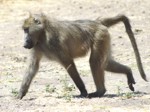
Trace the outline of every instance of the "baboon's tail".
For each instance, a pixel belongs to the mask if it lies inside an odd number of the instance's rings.
[[[141,59],[137,45],[134,35],[132,31],[130,23],[128,18],[124,15],[120,15],[110,18],[108,18],[100,19],[101,24],[102,24],[107,27],[110,27],[120,22],[123,22],[125,26],[126,30],[127,33],[130,39],[132,46],[134,50],[137,64],[138,68],[142,78],[146,81],[147,81],[147,79],[145,73],[143,69],[143,65],[142,64]]]

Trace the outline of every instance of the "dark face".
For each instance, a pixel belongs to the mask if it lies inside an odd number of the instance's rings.
[[[24,23],[22,27],[23,28],[25,37],[24,48],[30,49],[34,47],[36,45],[37,45],[39,39],[41,35],[44,30],[42,18],[42,15],[33,15],[31,16],[30,14],[30,17],[24,21]]]

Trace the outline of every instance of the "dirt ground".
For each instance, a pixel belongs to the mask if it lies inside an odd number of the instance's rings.
[[[0,111],[3,112],[73,112],[150,112],[150,82],[144,82],[141,78],[137,68],[133,50],[128,37],[125,32],[123,24],[121,23],[109,29],[112,37],[112,49],[113,57],[118,61],[125,64],[132,68],[136,82],[135,88],[135,92],[131,92],[128,87],[126,83],[126,78],[124,75],[111,73],[106,72],[106,85],[107,91],[104,97],[100,98],[94,98],[90,99],[84,98],[74,98],[73,95],[78,95],[79,93],[78,89],[74,85],[74,84],[62,66],[55,62],[44,59],[42,61],[40,69],[37,75],[34,79],[27,95],[21,100],[16,99],[20,86],[25,70],[27,66],[27,62],[29,51],[23,48],[23,32],[21,28],[23,21],[28,15],[28,11],[35,11],[39,10],[52,17],[62,20],[91,19],[95,19],[98,17],[109,17],[114,16],[118,14],[125,14],[130,18],[133,30],[137,41],[145,71],[149,80],[150,80],[150,43],[150,0],[79,0],[32,0],[0,0]],[[89,92],[95,91],[95,87],[93,81],[88,62],[88,54],[86,57],[77,59],[75,61],[78,69],[85,84],[88,91]]]

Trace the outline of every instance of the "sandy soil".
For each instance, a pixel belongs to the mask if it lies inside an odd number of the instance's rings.
[[[131,92],[128,88],[126,81],[126,76],[119,74],[115,74],[106,72],[106,84],[107,92],[104,97],[100,98],[87,99],[81,98],[73,98],[72,95],[78,95],[79,91],[74,86],[73,82],[67,74],[63,67],[58,64],[54,62],[43,59],[40,69],[31,86],[27,95],[21,100],[16,99],[17,94],[21,83],[24,72],[27,66],[27,62],[29,51],[24,49],[22,46],[23,44],[23,32],[21,28],[23,21],[28,15],[28,11],[35,11],[39,10],[50,16],[54,17],[61,20],[91,19],[95,19],[98,17],[109,17],[114,16],[121,13],[126,15],[130,18],[131,22],[136,38],[142,59],[145,71],[150,81],[150,74],[149,76],[150,68],[150,46],[149,42],[150,32],[150,1],[146,0],[125,0],[127,1],[119,0],[61,0],[57,1],[51,0],[0,0],[0,112],[23,112],[21,111],[29,112],[150,112],[150,82],[144,82],[141,78],[137,68],[133,51],[129,40],[125,32],[124,27],[121,23],[111,28],[110,32],[112,36],[112,51],[113,55],[116,60],[129,66],[132,68],[136,82],[135,88],[136,90],[135,92]],[[88,92],[94,91],[95,89],[88,62],[88,55],[87,57],[78,59],[75,60],[78,69],[86,85]]]

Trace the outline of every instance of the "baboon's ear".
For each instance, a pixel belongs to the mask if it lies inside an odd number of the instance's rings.
[[[45,22],[46,18],[46,17],[45,13],[41,13],[42,21]]]
[[[46,16],[42,11],[41,15],[42,17],[46,17]]]
[[[29,18],[32,17],[32,14],[29,10],[28,14],[29,12]]]

